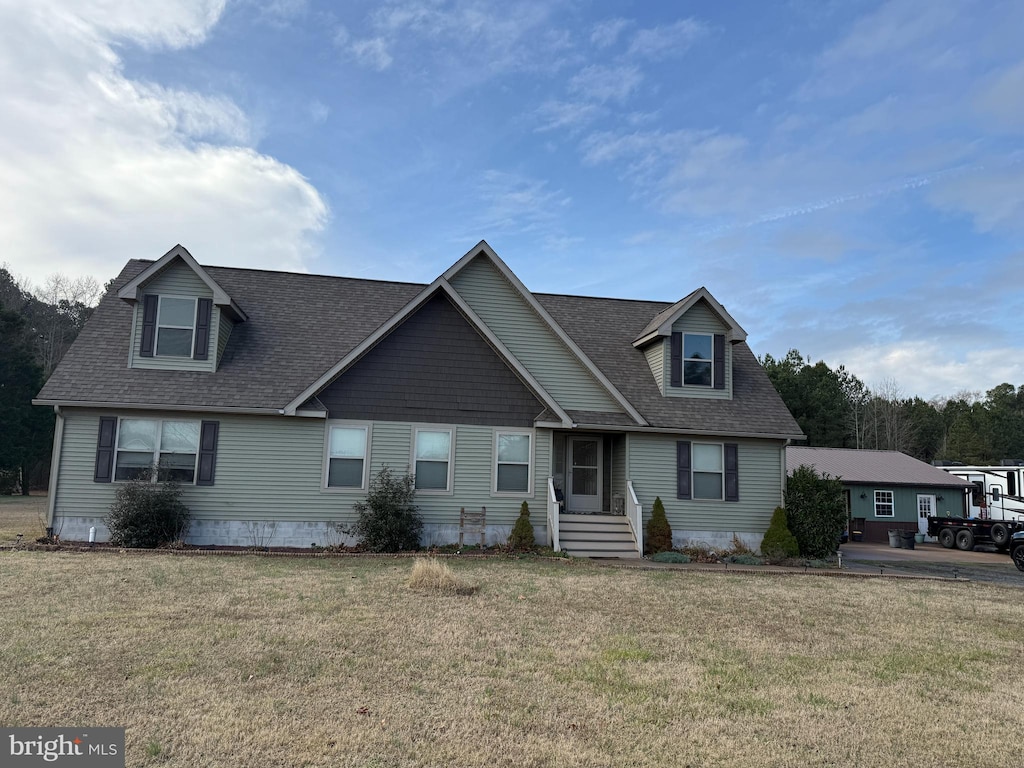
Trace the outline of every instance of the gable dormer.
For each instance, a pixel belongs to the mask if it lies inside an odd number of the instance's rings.
[[[119,298],[133,305],[131,344],[129,351],[129,368],[215,372],[234,324],[246,320],[246,315],[224,290],[194,259],[183,246],[178,245],[147,268],[118,292]]]
[[[634,340],[633,345],[644,352],[652,374],[663,396],[720,399],[732,399],[732,346],[746,340],[746,333],[717,300],[703,286],[657,315]]]

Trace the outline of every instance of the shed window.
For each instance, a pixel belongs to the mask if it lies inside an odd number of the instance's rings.
[[[892,491],[877,490],[874,492],[875,502],[875,517],[894,517],[894,501]]]

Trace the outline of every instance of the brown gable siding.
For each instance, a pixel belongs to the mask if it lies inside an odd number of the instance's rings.
[[[318,395],[332,418],[529,427],[544,407],[444,295],[437,295],[429,301]]]

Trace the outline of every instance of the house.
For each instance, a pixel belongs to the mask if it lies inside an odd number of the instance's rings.
[[[66,540],[84,540],[93,526],[101,542],[107,534],[103,522],[118,483],[158,464],[184,487],[183,499],[194,515],[188,541],[198,544],[297,546],[332,543],[380,468],[414,472],[426,546],[458,540],[459,509],[485,510],[490,542],[507,535],[525,499],[539,539],[578,554],[637,556],[654,497],[662,498],[677,541],[731,542],[734,534],[756,548],[783,493],[786,442],[803,435],[745,342],[746,331],[704,287],[673,303],[531,293],[484,241],[428,285],[199,265],[186,249],[178,245],[157,261],[129,261],[35,402],[55,407],[57,418],[49,506],[50,525]]]
[[[851,532],[860,530],[865,541],[881,543],[887,541],[890,528],[927,534],[927,516],[962,516],[965,510],[965,495],[972,484],[898,451],[865,450],[788,446],[786,453],[787,471],[790,475],[798,466],[810,465],[819,473],[842,479]]]

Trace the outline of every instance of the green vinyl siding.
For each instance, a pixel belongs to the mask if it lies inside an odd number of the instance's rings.
[[[668,341],[664,339],[659,339],[645,348],[644,353],[651,370],[651,372],[662,393],[664,396],[667,385],[665,369],[665,357],[669,354],[668,349]]]
[[[365,491],[326,490],[322,487],[325,443],[325,421],[313,418],[125,411],[115,413],[66,408],[55,512],[57,516],[104,517],[119,484],[92,482],[100,415],[140,418],[216,420],[220,423],[215,485],[206,488],[183,484],[183,500],[195,518],[203,520],[302,521],[354,521],[353,503],[365,498]],[[489,525],[513,525],[523,499],[529,502],[536,523],[543,523],[546,484],[550,462],[551,432],[546,430],[535,430],[533,493],[516,497],[491,495],[494,428],[482,426],[456,426],[454,495],[417,494],[416,503],[426,523],[458,525],[459,507],[487,507]],[[378,422],[371,424],[371,474],[386,464],[398,473],[405,473],[410,463],[413,424]]]
[[[867,521],[916,522],[918,518],[918,495],[936,496],[934,511],[935,516],[959,516],[963,514],[963,493],[955,488],[940,488],[889,486],[881,485],[843,485],[850,493],[851,518],[863,518]],[[875,490],[892,492],[894,517],[880,517],[875,515]],[[866,498],[860,499],[862,492]],[[939,496],[943,497],[940,502]]]
[[[547,324],[485,257],[476,257],[454,276],[451,282],[457,292],[500,340],[562,407],[567,409],[622,413],[622,408]]]
[[[725,349],[725,389],[718,389],[702,386],[671,387],[671,365],[664,366],[662,377],[662,390],[670,396],[677,396],[712,399],[732,399],[732,345],[726,340]],[[708,334],[726,334],[728,329],[702,299],[693,306],[672,325],[672,332]],[[665,348],[664,356],[668,356],[670,352]]]
[[[219,307],[214,307],[215,320],[213,321],[216,325],[217,330],[216,364],[218,367],[225,351],[232,330],[234,325],[233,321],[225,315]],[[211,338],[213,333],[213,329],[211,329]]]
[[[676,530],[727,531],[763,534],[767,528],[774,508],[782,503],[783,445],[780,441],[723,439],[718,437],[681,436],[664,434],[632,433],[628,435],[628,473],[644,511],[645,518],[649,518],[655,497],[661,496],[670,525]],[[739,502],[720,501],[677,500],[676,473],[676,444],[678,440],[713,443],[737,443],[738,450]]]
[[[180,260],[176,260],[144,286],[142,294],[167,295],[194,298],[213,298],[213,292],[191,268]],[[218,357],[212,353],[212,348],[207,360],[197,360],[181,357],[144,357],[140,355],[143,315],[143,305],[141,300],[136,304],[133,320],[131,367],[149,369],[203,371],[215,371]],[[211,318],[210,339],[219,339],[219,311],[214,311]]]

